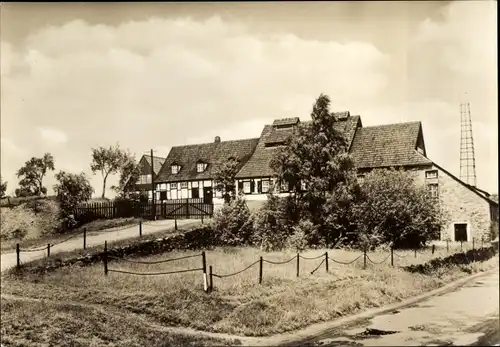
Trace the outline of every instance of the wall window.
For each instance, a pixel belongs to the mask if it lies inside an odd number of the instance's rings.
[[[250,194],[251,192],[251,183],[249,182],[243,182],[243,192],[246,194]]]
[[[205,171],[207,167],[207,164],[205,163],[197,163],[197,172],[200,173]]]
[[[426,171],[425,174],[426,179],[430,179],[437,178],[438,176],[438,171],[436,170],[428,170],[430,171]]]
[[[180,188],[183,189],[188,187],[188,182],[181,182],[180,184]]]
[[[151,184],[152,182],[152,175],[150,174],[146,175],[140,175],[139,179],[138,184]]]
[[[192,182],[191,184],[192,188],[198,188],[199,184],[198,182]]]
[[[262,183],[262,193],[265,193],[269,192],[270,186],[270,182],[267,180],[263,180]]]
[[[172,190],[176,190],[177,188],[177,183],[171,183],[170,186],[171,191]]]
[[[428,184],[428,187],[431,197],[436,198],[438,198],[439,197],[438,184]]]
[[[192,191],[192,198],[195,199],[199,198],[199,188],[192,188],[191,193]]]
[[[288,182],[283,182],[281,185],[281,192],[287,192],[289,191],[289,187]]]
[[[172,174],[177,174],[180,170],[180,166],[178,165],[173,165],[172,164],[171,169]]]

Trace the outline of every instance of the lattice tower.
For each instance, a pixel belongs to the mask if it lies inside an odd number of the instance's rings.
[[[475,154],[474,150],[474,146],[472,128],[470,107],[470,103],[460,103],[461,123],[461,130],[460,153],[460,179],[464,182],[472,186],[476,186]]]

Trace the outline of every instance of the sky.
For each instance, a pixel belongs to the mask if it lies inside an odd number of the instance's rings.
[[[57,171],[86,172],[98,196],[102,193],[102,177],[90,171],[91,148],[118,143],[139,157],[153,149],[156,155],[166,156],[171,146],[210,142],[218,135],[224,140],[259,137],[264,125],[284,116],[309,120],[313,102],[322,92],[332,99],[331,110],[360,115],[364,126],[421,120],[428,157],[458,177],[460,173],[460,102],[470,102],[476,161],[477,187],[498,193],[497,20],[496,1],[348,2],[176,3],[1,3],[1,105],[1,176],[8,184],[7,194],[13,193],[18,181],[15,173],[29,158],[49,152],[54,155],[56,171],[49,173],[44,181],[50,192]],[[118,177],[111,177],[108,188]]]

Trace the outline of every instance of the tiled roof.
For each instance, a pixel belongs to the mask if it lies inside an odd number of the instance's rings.
[[[295,117],[291,118],[285,118],[277,119],[273,121],[273,126],[280,126],[293,125],[297,125],[300,121],[299,117]]]
[[[263,130],[259,142],[255,151],[251,157],[237,174],[236,178],[245,178],[274,176],[274,173],[269,164],[280,148],[276,146],[269,146],[274,143],[283,142],[293,133],[293,129],[274,129],[275,122],[271,125],[266,125]],[[339,121],[335,123],[335,127],[337,130],[345,132],[349,144],[351,142],[357,125],[360,120],[360,116],[352,116],[350,117]],[[303,125],[311,122],[302,122]]]
[[[212,179],[211,173],[213,168],[213,164],[222,159],[233,157],[239,160],[242,166],[254,151],[259,139],[255,138],[249,139],[208,143],[173,147],[166,159],[161,171],[156,180],[158,182],[170,182],[201,179]],[[205,171],[200,173],[197,172],[197,162],[204,162],[208,165]],[[181,170],[176,174],[171,174],[171,165],[175,163],[181,166]]]
[[[153,168],[155,175],[159,175],[158,174],[166,159],[166,158],[161,157],[153,156]],[[149,165],[151,166],[151,156],[149,155],[144,155],[144,157]]]
[[[422,135],[420,122],[411,122],[407,123],[403,123],[359,128],[355,134],[350,151],[357,168],[371,168],[382,167],[424,165],[433,164],[430,160],[416,151],[416,146],[418,139]]]

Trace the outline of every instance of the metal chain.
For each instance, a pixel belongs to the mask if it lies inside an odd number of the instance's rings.
[[[127,271],[111,269],[108,269],[108,272],[113,272],[120,273],[137,275],[148,276],[163,275],[179,273],[184,273],[189,272],[200,271],[204,270],[201,268],[197,268],[199,269],[194,269],[182,270],[166,272],[146,273],[142,273]]]
[[[295,256],[290,259],[286,261],[280,262],[276,262],[263,259],[263,263],[264,262],[272,264],[279,265],[288,263],[297,258],[297,256]]]
[[[349,265],[353,263],[362,257],[362,255],[359,256],[353,260],[349,262],[346,262],[338,261],[332,258],[330,258],[333,262],[343,265]]]
[[[311,270],[311,275],[318,270],[325,261],[327,259],[323,259],[319,265],[312,271]]]
[[[113,256],[107,256],[111,259],[114,259],[121,260],[132,263],[141,264],[156,264],[165,263],[173,261],[191,258],[202,256],[202,254],[196,254],[198,255],[193,255],[175,258],[168,259],[157,261],[153,261],[149,262],[145,261],[138,261],[130,259],[117,257]]]
[[[305,257],[301,255],[300,256],[299,254],[300,258],[307,260],[315,260],[325,256],[325,254],[322,254],[316,257]]]
[[[260,260],[258,260],[245,268],[237,272],[230,274],[221,275],[215,274],[211,274],[214,276],[220,278],[224,278],[233,276],[241,273],[247,270],[256,264],[260,262]]]
[[[375,262],[372,260],[371,259],[368,255],[366,255],[367,259],[374,264],[381,264],[387,260],[389,258],[390,254],[380,262]]]

